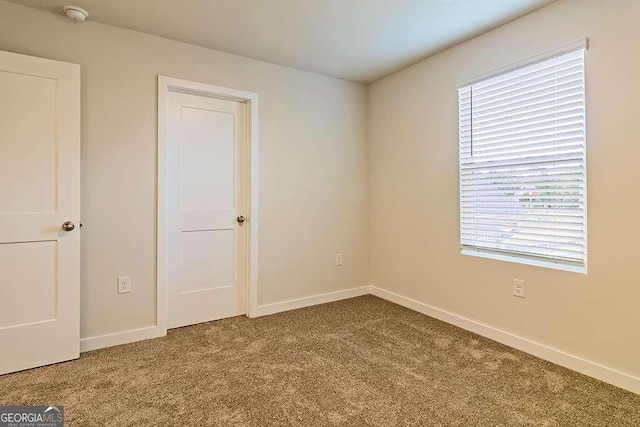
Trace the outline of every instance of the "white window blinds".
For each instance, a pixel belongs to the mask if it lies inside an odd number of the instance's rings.
[[[584,48],[459,88],[459,123],[461,246],[465,249],[511,255],[576,266],[586,267],[586,164]]]

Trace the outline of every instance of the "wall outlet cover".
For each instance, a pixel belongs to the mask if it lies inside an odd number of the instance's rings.
[[[524,298],[525,298],[525,281],[521,279],[513,279],[513,295],[517,297]]]
[[[132,292],[131,291],[131,277],[129,276],[119,276],[118,279],[118,294],[123,294]]]

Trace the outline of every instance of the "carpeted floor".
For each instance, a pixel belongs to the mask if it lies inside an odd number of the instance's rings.
[[[70,425],[156,426],[199,425],[293,425],[310,426],[349,425],[572,426],[640,426],[640,395],[636,395],[549,363],[372,296],[367,296],[256,319],[238,317],[170,331],[167,337],[85,353],[78,360],[0,377],[0,404],[63,404]]]

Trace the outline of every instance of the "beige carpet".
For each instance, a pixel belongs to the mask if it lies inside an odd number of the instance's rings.
[[[63,404],[70,425],[158,426],[199,425],[293,425],[310,426],[341,425],[429,425],[640,426],[640,396],[622,390],[546,362],[372,296],[367,296],[257,319],[239,317],[170,331],[167,337],[86,353],[78,360],[0,377],[0,404]]]

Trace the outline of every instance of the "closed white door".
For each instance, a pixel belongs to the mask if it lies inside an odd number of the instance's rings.
[[[0,52],[0,291],[0,374],[68,360],[79,357],[80,213],[80,66],[5,52]]]
[[[168,148],[167,153],[167,227],[168,327],[173,328],[247,313],[246,265],[247,261],[246,186],[247,130],[247,109],[244,103],[198,95],[170,91],[168,96],[167,125]]]

